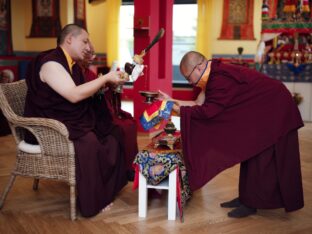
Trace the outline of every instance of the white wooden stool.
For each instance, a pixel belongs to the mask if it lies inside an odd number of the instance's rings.
[[[168,178],[167,178],[157,185],[153,185],[147,184],[147,181],[145,177],[139,171],[139,217],[143,217],[145,218],[147,214],[147,210],[148,190],[150,188],[157,189],[168,190],[168,220],[175,220],[176,218],[176,212],[177,200],[176,196],[177,188],[176,189],[177,183],[177,170],[179,169],[175,169],[169,174]]]

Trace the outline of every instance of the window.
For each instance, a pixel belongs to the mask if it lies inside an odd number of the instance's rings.
[[[197,3],[191,4],[174,4],[173,9],[173,49],[172,53],[173,75],[173,82],[178,84],[182,83],[188,83],[180,73],[179,67],[180,61],[182,57],[186,52],[191,50],[195,50],[196,39],[197,25]]]
[[[122,67],[124,66],[126,62],[132,62],[132,58],[134,54],[134,45],[133,28],[134,10],[134,6],[132,2],[132,4],[128,4],[126,5],[123,3],[120,8],[119,21],[119,66]]]
[[[197,0],[175,0],[175,3],[173,7],[173,49],[172,53],[173,77],[173,83],[182,84],[189,83],[181,76],[179,69],[179,64],[182,57],[187,51],[191,50],[195,50],[196,37],[197,27]],[[123,0],[120,10],[119,27],[119,66],[123,67],[126,62],[131,62],[134,54],[133,45],[134,41],[133,36],[133,28],[134,8],[133,1],[129,0]]]

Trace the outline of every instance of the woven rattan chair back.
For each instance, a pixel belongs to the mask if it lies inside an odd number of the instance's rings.
[[[19,81],[0,85],[0,106],[4,115],[8,121],[17,146],[16,162],[15,167],[11,173],[11,177],[1,197],[0,204],[0,209],[2,208],[7,195],[11,188],[17,175],[35,178],[33,187],[36,191],[38,188],[39,179],[51,179],[64,181],[68,183],[70,187],[70,216],[72,220],[76,219],[76,205],[75,156],[73,142],[69,140],[66,126],[57,120],[45,118],[31,118],[23,117],[27,87],[25,80]],[[30,152],[20,147],[21,143],[28,145],[24,141],[25,129],[33,134],[37,140],[39,145],[34,147],[40,148],[39,152]]]
[[[15,122],[18,118],[18,116],[23,116],[25,101],[27,90],[27,86],[25,80],[21,80],[21,81],[9,83],[1,84],[0,89],[0,104],[2,111],[4,115],[7,119],[11,127],[12,127],[13,122]],[[14,133],[13,135],[17,137],[17,143],[19,143],[24,137],[24,130],[20,128],[15,128],[17,129],[13,129]]]
[[[27,90],[27,86],[25,80],[21,80],[21,81],[3,84],[1,86],[2,93],[3,95],[0,100],[1,104],[1,106],[5,106],[6,107],[2,109],[8,114],[6,115],[11,115],[10,110],[12,110],[14,114],[21,116],[23,116],[25,101]],[[7,103],[6,103],[4,99],[6,99]]]

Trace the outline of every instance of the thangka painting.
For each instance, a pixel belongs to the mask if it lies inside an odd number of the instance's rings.
[[[221,33],[219,40],[255,40],[254,36],[253,27],[253,18],[254,0],[224,0],[223,7],[223,17]]]
[[[59,4],[59,0],[32,0],[32,4],[33,20],[31,30],[30,37],[57,37],[61,30],[60,17]]]
[[[74,0],[74,23],[86,29],[86,19],[85,0]]]
[[[11,21],[10,4],[10,0],[0,0],[0,41],[1,39],[0,48],[0,55],[11,55],[12,53],[12,49],[11,30]]]

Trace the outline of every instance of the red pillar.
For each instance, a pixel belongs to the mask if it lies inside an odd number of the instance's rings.
[[[147,67],[144,70],[144,76],[141,76],[134,84],[133,90],[134,92],[133,98],[134,104],[134,118],[137,120],[139,133],[144,131],[138,120],[148,105],[144,103],[144,99],[138,92],[142,90],[147,91],[158,91],[159,89],[171,95],[172,93],[172,38],[172,24],[173,4],[173,0],[134,0],[134,54],[140,54],[153,39],[161,28],[165,28],[165,33],[158,43],[153,46],[144,57],[144,63]]]

